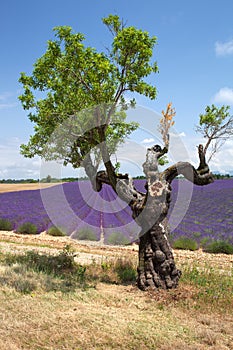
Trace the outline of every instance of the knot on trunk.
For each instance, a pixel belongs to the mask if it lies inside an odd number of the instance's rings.
[[[155,255],[154,255],[157,261],[160,262],[164,262],[166,260],[166,256],[162,251],[158,250],[156,250],[155,253]]]

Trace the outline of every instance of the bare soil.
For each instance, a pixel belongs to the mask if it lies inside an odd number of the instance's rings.
[[[85,292],[77,290],[75,294],[67,296],[57,292],[44,293],[36,292],[29,295],[17,295],[4,287],[0,289],[1,304],[0,311],[2,318],[0,328],[0,350],[27,350],[55,350],[126,349],[195,350],[233,350],[233,336],[232,332],[233,320],[232,314],[226,311],[220,313],[213,308],[203,311],[192,299],[193,293],[197,293],[195,287],[181,286],[173,294],[163,291],[152,295],[139,291],[136,287],[118,284],[98,283],[95,288]],[[80,263],[98,262],[107,259],[126,256],[137,259],[138,249],[137,245],[124,247],[105,246],[72,240],[68,237],[52,237],[44,233],[37,235],[23,235],[12,232],[0,232],[0,251],[19,252],[33,249],[40,252],[55,253],[62,250],[69,243],[77,253],[77,258]],[[227,274],[232,271],[233,257],[222,254],[216,255],[209,254],[198,251],[194,252],[177,250],[174,253],[177,264],[180,267],[198,263],[198,266],[212,265]]]
[[[33,183],[19,184],[15,183],[17,184],[0,184],[0,193],[9,192],[21,191],[28,190],[38,190],[44,188],[46,188],[60,184],[62,183]]]

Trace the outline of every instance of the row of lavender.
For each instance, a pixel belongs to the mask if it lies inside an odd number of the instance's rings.
[[[203,187],[194,185],[190,205],[187,206],[187,210],[182,220],[176,228],[172,231],[170,239],[175,240],[182,236],[184,236],[195,240],[200,245],[204,245],[205,242],[216,240],[224,241],[233,244],[233,179],[228,179],[224,180],[217,180],[212,184]],[[170,226],[173,227],[173,223],[177,221],[176,214],[171,209],[170,221]],[[173,200],[176,197],[178,188],[176,181],[173,191]],[[182,212],[184,205],[181,200],[178,204],[178,207]],[[186,180],[184,183],[184,188],[189,184]],[[172,209],[174,205],[175,201],[173,201],[170,208]]]
[[[38,232],[43,232],[53,225],[64,228],[66,233],[74,238],[78,238],[78,233],[83,229],[88,229],[93,232],[99,241],[101,233],[107,243],[111,235],[118,234],[124,237],[129,241],[133,241],[137,239],[140,229],[132,219],[130,210],[126,203],[121,201],[108,186],[103,186],[101,193],[96,193],[92,190],[89,181],[81,181],[55,186],[47,189],[6,193],[0,194],[0,217],[11,221],[15,230],[25,222],[30,222],[36,225]],[[233,179],[227,180],[217,180],[212,184],[204,187],[192,186],[186,180],[175,180],[172,185],[172,201],[169,216],[169,220],[171,228],[171,242],[182,236],[194,239],[200,244],[208,240],[224,240],[233,244]],[[140,190],[144,191],[144,181],[138,180],[134,182]]]

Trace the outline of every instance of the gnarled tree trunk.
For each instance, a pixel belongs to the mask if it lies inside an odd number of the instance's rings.
[[[132,216],[141,228],[139,240],[139,256],[137,285],[142,290],[162,288],[163,289],[168,289],[177,287],[181,273],[176,267],[172,250],[167,238],[169,231],[168,223],[166,218],[169,210],[171,193],[171,181],[180,173],[187,179],[197,185],[206,185],[213,182],[213,178],[205,161],[205,156],[203,153],[203,147],[199,145],[199,155],[200,163],[197,171],[189,162],[180,162],[168,168],[163,172],[159,173],[158,168],[158,160],[163,154],[167,152],[166,148],[162,149],[157,145],[147,150],[146,162],[142,165],[147,180],[145,185],[146,193],[141,193],[135,189],[132,179],[129,179],[127,175],[119,175],[116,179],[116,191],[120,198],[127,202],[132,210]],[[111,185],[107,172],[101,170],[96,177],[96,188],[100,190],[103,182]]]
[[[167,238],[167,234],[166,230],[167,226],[163,226],[162,224],[155,223],[151,229],[145,233],[140,237],[139,248],[139,253],[138,274],[137,285],[141,290],[145,290],[150,288],[154,289],[157,288],[168,289],[177,287],[179,279],[181,275],[181,271],[176,268],[172,250],[169,243]]]

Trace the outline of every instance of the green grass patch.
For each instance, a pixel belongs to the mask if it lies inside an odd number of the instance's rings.
[[[185,237],[183,236],[174,241],[172,245],[174,249],[179,249],[195,251],[196,250],[199,248],[197,242],[194,240],[190,238]]]
[[[107,239],[107,244],[112,245],[126,245],[130,243],[130,241],[126,236],[119,232],[113,232],[112,235],[111,233]]]
[[[65,231],[63,228],[60,228],[55,226],[51,226],[47,231],[47,233],[48,235],[56,237],[61,236],[66,236],[66,232]]]
[[[37,226],[30,222],[24,222],[24,223],[18,226],[16,231],[18,232],[16,233],[27,234],[36,234],[38,233],[38,229]]]
[[[83,228],[79,230],[75,233],[75,239],[81,240],[96,241],[98,240],[95,233],[94,232],[94,231],[88,228]]]
[[[214,241],[205,245],[203,249],[205,252],[217,254],[219,253],[228,254],[233,254],[233,245],[227,242],[222,240],[217,240],[219,241]]]
[[[114,271],[116,272],[120,282],[125,283],[134,282],[136,281],[137,273],[135,265],[130,259],[118,258],[120,259],[117,259],[113,267]]]
[[[13,225],[9,220],[2,218],[0,218],[0,230],[7,231],[12,231],[13,229]]]
[[[228,273],[229,274],[224,274],[213,267],[207,266],[202,268],[197,265],[193,266],[183,267],[182,272],[181,283],[184,283],[186,285],[192,286],[196,288],[196,292],[195,297],[199,302],[196,307],[200,307],[209,305],[209,306],[214,305],[220,309],[222,308],[225,309],[228,305],[232,310],[233,306],[233,270]]]

